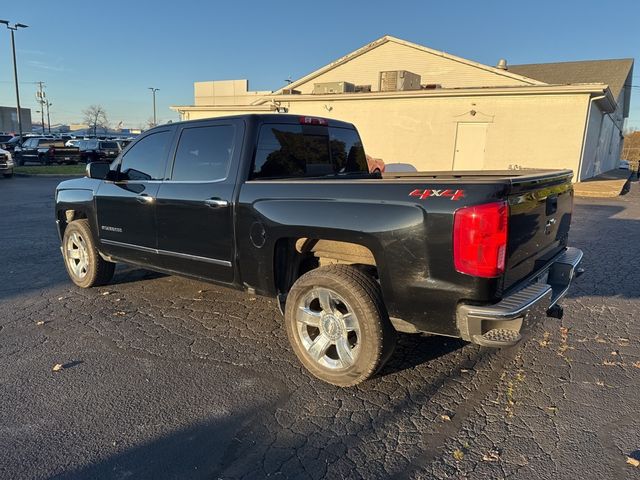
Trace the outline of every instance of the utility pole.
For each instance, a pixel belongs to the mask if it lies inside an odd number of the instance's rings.
[[[36,92],[36,99],[40,104],[41,121],[42,129],[42,133],[45,134],[44,112],[44,108],[48,100],[46,100],[46,95],[44,91],[44,82],[40,81],[36,82],[39,86],[38,92]]]
[[[156,93],[159,89],[160,88],[148,87],[148,89],[152,91],[153,99],[153,120],[154,128],[157,124],[156,113]]]
[[[19,136],[22,140],[22,120],[20,103],[19,92],[19,87],[17,65],[14,32],[21,28],[28,28],[26,24],[17,23],[10,25],[9,21],[5,20],[0,20],[0,24],[4,24],[11,32],[11,44],[13,57],[14,77],[15,86],[16,94],[17,112],[18,130]]]
[[[47,110],[47,118],[48,132],[50,135],[51,131],[50,114],[50,108],[53,104],[49,101],[47,100],[46,104]]]

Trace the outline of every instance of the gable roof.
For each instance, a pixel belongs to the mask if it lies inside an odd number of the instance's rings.
[[[544,85],[546,82],[526,77],[514,72],[493,67],[452,55],[445,52],[431,49],[427,47],[397,38],[389,35],[386,35],[356,50],[301,78],[275,91],[274,94],[281,94],[284,89],[294,89],[299,85],[306,83],[324,73],[337,67],[386,43],[391,42],[419,50],[423,52],[438,56],[473,67],[488,71],[501,76],[512,78],[531,85]]]
[[[549,84],[603,83],[608,85],[616,102],[623,88],[630,88],[634,60],[630,58],[620,59],[595,60],[532,64],[510,65],[509,70],[515,73],[536,79]],[[624,116],[628,115],[630,96],[627,90],[624,108]]]

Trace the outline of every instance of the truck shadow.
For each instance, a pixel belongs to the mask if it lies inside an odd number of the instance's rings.
[[[379,373],[378,376],[383,377],[406,370],[414,368],[422,364],[430,362],[464,347],[468,343],[460,339],[448,338],[425,334],[410,334],[398,333],[397,343],[396,348],[392,356]]]

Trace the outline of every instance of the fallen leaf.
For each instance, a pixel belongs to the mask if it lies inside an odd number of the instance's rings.
[[[58,297],[58,301],[65,299],[64,298],[64,297]]]
[[[500,460],[500,455],[498,451],[496,450],[491,450],[484,454],[481,460],[485,461],[490,462],[495,462]]]
[[[205,291],[203,290],[198,290],[197,294],[198,293],[202,293]]]
[[[126,312],[122,311],[118,311],[113,313],[114,316],[125,316],[126,314]]]
[[[441,420],[446,421],[444,422],[451,421],[451,419],[449,415],[443,414],[444,415],[440,415]]]
[[[556,406],[548,406],[544,408],[551,412],[556,413],[558,409]]]
[[[640,361],[637,361],[633,363],[633,365],[635,368],[639,368],[640,370]]]
[[[118,302],[122,300],[121,298],[116,298],[115,301]]]
[[[465,369],[461,369],[460,372],[463,373],[467,373],[471,370]]]
[[[45,322],[43,321],[39,321],[35,323],[37,324],[35,325],[41,326],[45,324]]]
[[[540,346],[542,347],[546,347],[550,342],[549,340],[551,335],[550,332],[546,332],[546,330],[543,334],[543,340],[539,341]]]
[[[109,295],[112,293],[108,291],[103,291],[105,292],[101,292],[102,297],[103,296]]]
[[[55,364],[52,369],[55,372],[62,370],[65,367],[61,364]]]
[[[626,463],[635,467],[639,467],[640,465],[640,460],[631,457],[627,457]]]
[[[611,354],[612,356],[616,356],[618,355],[618,351],[612,351]]]
[[[452,454],[455,460],[457,461],[461,461],[464,457],[464,452],[463,452],[459,449],[455,449]]]

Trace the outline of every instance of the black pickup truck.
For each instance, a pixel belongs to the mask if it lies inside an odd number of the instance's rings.
[[[14,156],[15,160],[18,165],[23,165],[27,163],[38,163],[46,165],[55,164],[77,164],[80,160],[80,150],[76,147],[65,145],[65,140],[61,139],[32,137],[25,140],[22,144],[14,148]]]
[[[572,171],[369,173],[364,149],[354,125],[328,119],[278,114],[262,114],[183,122],[153,128],[134,141],[112,164],[90,163],[86,178],[63,181],[56,189],[55,214],[66,268],[74,284],[85,288],[110,282],[116,261],[195,278],[278,299],[292,348],[306,368],[323,380],[341,386],[354,385],[372,376],[392,354],[396,331],[429,333],[460,338],[488,347],[512,346],[520,340],[525,326],[541,315],[561,317],[559,302],[580,270],[581,250],[567,246],[573,203]]]

